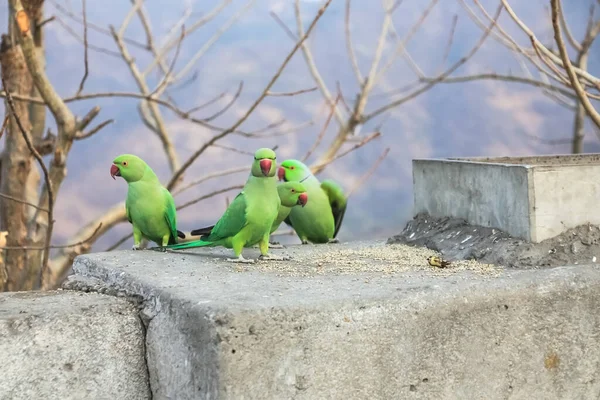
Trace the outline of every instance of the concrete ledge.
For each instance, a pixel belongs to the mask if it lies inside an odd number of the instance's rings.
[[[75,259],[73,286],[93,285],[106,291],[141,299],[148,327],[146,340],[150,378],[154,399],[477,399],[531,399],[596,398],[600,395],[600,343],[597,336],[600,331],[600,269],[595,265],[532,270],[506,270],[461,260],[450,270],[431,269],[424,261],[430,250],[378,243],[353,243],[346,245],[294,246],[283,251],[295,257],[292,262],[233,265],[221,259],[230,253],[216,249],[199,251],[195,254],[122,251],[81,256]]]
[[[143,328],[136,308],[125,300],[103,295],[62,291],[50,292],[0,293],[0,399],[22,400],[41,399],[49,400],[82,399],[148,399],[150,395],[144,355]]]
[[[426,213],[435,217],[463,218],[471,224],[501,229],[512,236],[536,243],[556,236],[568,229],[589,223],[600,224],[600,215],[588,212],[596,207],[600,193],[600,154],[583,154],[579,155],[560,155],[525,157],[479,158],[413,159],[414,204],[414,215]]]

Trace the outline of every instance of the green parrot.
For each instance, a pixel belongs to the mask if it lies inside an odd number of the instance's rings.
[[[133,250],[139,250],[142,238],[155,242],[164,250],[165,246],[177,243],[177,237],[182,238],[186,236],[177,230],[176,211],[174,200],[170,192],[162,186],[158,178],[151,168],[139,157],[129,154],[124,154],[115,158],[110,169],[111,177],[120,176],[128,183],[128,190],[125,204],[127,220],[132,224],[134,240]]]
[[[308,198],[304,185],[299,182],[286,182],[276,186],[281,203],[278,214],[270,229],[270,234],[277,230],[280,225],[289,215],[292,207],[299,205],[303,207],[307,204]],[[215,225],[213,225],[208,227],[196,229],[191,231],[191,236],[201,236],[201,240],[205,236],[210,234]],[[273,248],[279,244],[272,241],[270,247]]]
[[[335,243],[339,242],[336,238],[342,223],[347,205],[347,199],[339,185],[331,180],[326,180],[320,183],[305,164],[298,160],[290,159],[282,162],[278,170],[278,178],[285,182],[295,181],[303,183],[311,202],[302,208],[292,207],[289,216],[283,221],[294,229],[303,244],[311,243]]]
[[[260,259],[267,260],[283,260],[287,258],[272,255],[268,253],[270,230],[280,208],[280,201],[277,190],[276,165],[276,155],[274,151],[268,148],[261,148],[255,152],[250,174],[243,189],[231,203],[214,227],[207,236],[199,240],[168,246],[168,248],[174,250],[198,247],[215,246],[221,246],[233,249],[236,258],[227,260],[231,262],[254,263],[253,259],[245,259],[242,255],[243,247],[250,247],[258,243],[261,254]]]

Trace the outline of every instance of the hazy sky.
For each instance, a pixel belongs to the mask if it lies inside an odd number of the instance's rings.
[[[480,81],[461,84],[442,84],[365,125],[361,134],[367,134],[380,124],[383,137],[331,165],[321,176],[338,180],[348,191],[388,146],[392,149],[375,174],[351,198],[340,236],[342,240],[368,236],[385,237],[401,231],[412,212],[412,158],[430,157],[497,156],[570,152],[569,145],[549,145],[534,138],[561,139],[571,136],[573,114],[533,87],[497,81]],[[231,1],[216,18],[185,39],[174,70],[179,72],[227,21],[246,7],[246,11],[190,69],[182,84],[168,92],[183,110],[198,105],[227,90],[231,93],[199,117],[209,115],[227,102],[241,80],[245,88],[232,109],[212,122],[225,128],[235,122],[261,92],[294,43],[268,13],[273,10],[295,33],[294,0]],[[75,143],[68,162],[68,177],[61,189],[57,206],[55,243],[67,240],[77,229],[126,196],[126,184],[121,180],[113,181],[108,174],[112,158],[123,152],[135,153],[146,159],[164,182],[169,178],[168,164],[158,138],[141,123],[134,99],[108,98],[68,104],[80,116],[96,104],[103,108],[98,120],[113,118],[116,122],[90,139]],[[432,77],[464,56],[483,34],[470,18],[458,0],[439,0],[406,48],[425,75]],[[241,128],[250,131],[286,118],[284,129],[312,119],[314,124],[287,135],[263,139],[244,139],[232,135],[221,143],[254,152],[257,147],[279,145],[278,159],[301,158],[314,141],[327,115],[319,91],[292,97],[270,97]],[[344,33],[344,0],[334,0],[308,41],[318,68],[330,91],[335,93],[338,81],[347,102],[353,102],[359,88],[349,60]],[[47,72],[59,93],[66,97],[75,94],[83,74],[83,46],[58,20],[47,24]],[[110,36],[90,29],[88,42],[113,53],[89,50],[90,73],[84,93],[115,91],[137,92],[137,87],[123,59],[114,55],[118,50]],[[351,34],[363,76],[369,70],[384,16],[380,1],[353,0],[351,15]],[[216,6],[219,1],[168,1],[149,0],[144,3],[158,44],[188,9],[192,10],[186,28]],[[478,53],[453,76],[492,72],[524,75],[515,55],[490,37]],[[406,59],[400,56],[375,87],[367,105],[367,113],[407,93],[397,92],[418,78]],[[214,134],[163,109],[166,123],[182,161]],[[509,3],[544,43],[553,43],[546,0],[513,0]],[[131,6],[128,0],[87,0],[87,19],[99,27],[120,26]],[[185,176],[187,180],[219,169],[249,165],[252,157],[214,148],[199,159]],[[179,215],[179,227],[185,231],[215,221],[225,209],[225,194],[183,210]],[[272,90],[292,91],[315,86],[299,51]],[[421,0],[404,0],[394,13],[393,26],[401,38],[407,34],[430,2]],[[75,0],[46,0],[46,16],[56,15],[64,25],[81,35],[83,27],[56,8],[55,3],[79,15],[82,4]],[[581,38],[591,3],[584,0],[563,3],[575,37]],[[176,197],[178,203],[245,180],[246,172],[214,181]],[[499,22],[518,42],[527,46],[528,40],[504,12]],[[94,250],[102,250],[131,228],[123,224],[100,240]],[[303,0],[301,6],[305,28],[322,2],[317,0]],[[125,37],[145,43],[145,37],[138,19],[134,17]],[[387,35],[381,66],[393,55],[398,42],[394,35]],[[146,51],[129,45],[129,49],[143,70],[151,59]],[[339,125],[333,120],[321,147],[309,161],[314,162],[332,139]],[[444,55],[454,15],[458,16],[454,39],[446,61]],[[585,150],[598,151],[597,137],[588,128]],[[598,45],[591,50],[590,70],[599,71]],[[498,0],[481,0],[489,13],[494,13]],[[6,32],[7,11],[0,8],[1,31]],[[149,74],[149,85],[155,87],[158,82],[156,74]],[[464,0],[475,10],[473,0]]]

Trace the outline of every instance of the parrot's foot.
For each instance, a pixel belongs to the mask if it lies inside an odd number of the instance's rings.
[[[335,238],[331,239],[328,242],[328,244],[338,244],[340,243],[339,239]]]
[[[305,245],[310,244],[307,240],[303,240],[301,241],[302,245]]]
[[[259,260],[264,261],[287,261],[291,260],[291,257],[287,256],[278,256],[267,253],[268,254],[262,254],[259,256]]]
[[[252,259],[246,259],[241,255],[237,258],[227,258],[226,261],[236,263],[253,263],[256,261]]]
[[[138,244],[136,245],[135,243],[132,247],[132,250],[140,250],[140,245]]]
[[[274,241],[269,243],[269,248],[274,249],[282,249],[286,247],[282,245],[278,242],[277,242]]]
[[[152,249],[156,249],[154,250],[162,252],[167,252],[167,248],[164,246],[158,246]]]

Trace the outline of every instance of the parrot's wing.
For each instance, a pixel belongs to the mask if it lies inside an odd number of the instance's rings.
[[[129,207],[127,199],[125,203],[126,213],[126,217],[129,222],[132,223],[132,219],[131,219]]]
[[[247,224],[246,213],[246,196],[242,190],[234,199],[211,231],[210,235],[205,240],[214,242],[215,241],[227,238],[235,235],[240,232],[243,227]]]
[[[333,236],[335,238],[337,235],[342,224],[346,209],[347,203],[347,199],[343,192],[343,190],[338,184],[331,180],[324,180],[321,184],[321,188],[327,193],[332,211],[334,219],[334,224],[335,228]]]
[[[177,242],[176,238],[179,236],[178,232],[176,228],[176,209],[173,197],[167,189],[163,187],[162,189],[164,194],[165,200],[165,210],[164,217],[166,221],[169,228],[170,234],[169,244],[176,244]]]

